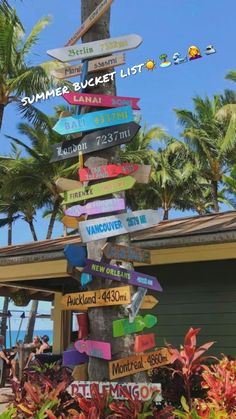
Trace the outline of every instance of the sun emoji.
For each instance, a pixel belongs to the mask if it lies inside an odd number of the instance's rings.
[[[150,70],[154,70],[154,69],[156,66],[156,62],[153,60],[148,60],[145,64],[146,69],[150,71]]]

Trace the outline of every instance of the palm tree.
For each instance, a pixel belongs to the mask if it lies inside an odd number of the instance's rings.
[[[193,151],[197,153],[201,166],[201,174],[211,186],[213,203],[215,212],[219,212],[218,189],[227,166],[227,161],[230,151],[234,148],[236,139],[235,135],[232,135],[232,130],[230,136],[227,134],[229,123],[227,124],[225,118],[220,119],[218,113],[222,105],[222,96],[215,96],[211,101],[207,96],[204,100],[198,96],[193,98],[194,106],[194,112],[186,110],[174,109],[179,121],[184,128],[184,130],[181,135],[188,143]]]
[[[46,65],[28,66],[27,61],[28,55],[38,39],[39,34],[50,21],[50,17],[45,17],[39,20],[33,28],[27,38],[24,41],[25,31],[24,26],[17,15],[16,10],[11,7],[6,0],[1,0],[0,7],[0,25],[1,29],[0,34],[0,129],[1,129],[4,112],[6,106],[13,102],[20,102],[20,95],[28,96],[45,91],[51,86],[54,79],[48,76],[46,71],[48,67]]]

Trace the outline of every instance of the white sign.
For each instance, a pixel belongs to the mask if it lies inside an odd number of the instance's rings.
[[[128,391],[133,398],[135,397],[139,399],[144,401],[149,400],[154,392],[157,392],[157,395],[154,401],[158,402],[162,401],[161,388],[161,383],[129,383],[107,382],[99,382],[79,381],[75,381],[66,389],[72,397],[80,393],[83,397],[87,398],[91,398],[91,384],[97,384],[99,392],[103,393],[104,390],[110,392],[111,396],[115,399],[126,399],[122,393],[122,388]]]
[[[68,62],[78,60],[88,59],[92,57],[99,56],[107,55],[116,52],[128,50],[133,49],[139,46],[142,42],[142,39],[139,35],[134,34],[130,35],[126,35],[121,37],[115,38],[110,38],[83,44],[77,44],[73,46],[64,47],[50,50],[47,51],[47,54],[63,62]]]
[[[84,242],[88,242],[104,238],[111,237],[145,229],[146,229],[158,224],[159,220],[157,211],[153,210],[142,210],[128,213],[120,214],[112,216],[99,218],[82,222],[79,223],[79,229],[82,241]]]

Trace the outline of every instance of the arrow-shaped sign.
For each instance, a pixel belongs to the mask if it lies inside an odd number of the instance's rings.
[[[138,211],[116,215],[89,220],[79,223],[79,229],[82,241],[86,243],[92,241],[115,236],[141,230],[146,229],[158,224],[159,220],[157,211],[153,210],[141,210],[143,211]],[[126,178],[121,178],[116,180],[122,180]],[[101,186],[105,183],[100,183]]]
[[[87,259],[85,269],[84,267],[83,272],[88,273],[96,277],[100,277],[126,283],[127,285],[131,285],[140,287],[145,288],[149,288],[161,292],[162,288],[158,281],[155,277],[134,271],[128,270],[114,265],[110,265],[100,262],[89,259]]]
[[[140,308],[143,309],[148,309],[150,310],[154,308],[159,302],[160,301],[153,296],[151,295],[146,295],[142,303]]]
[[[84,136],[82,140],[80,139],[73,139],[69,141],[65,141],[52,145],[52,156],[50,162],[60,161],[71,158],[76,157],[78,158],[79,152],[86,154],[116,146],[126,143],[130,142],[135,136],[139,132],[140,127],[136,122],[132,122],[126,124],[116,125],[109,128],[99,130],[88,134]]]
[[[64,192],[60,194],[64,199],[63,204],[67,204],[79,201],[83,201],[89,199],[106,195],[130,189],[135,184],[135,180],[130,176],[125,177],[121,178],[88,186],[82,188]]]
[[[65,135],[98,129],[100,128],[132,122],[133,120],[133,114],[131,106],[125,106],[115,109],[109,109],[95,112],[91,112],[86,114],[78,115],[71,116],[59,119],[53,129],[55,131],[61,135]]]
[[[102,0],[99,4],[83,23],[80,28],[70,39],[67,43],[66,46],[70,45],[74,45],[94,24],[109,8],[111,5],[113,0]]]
[[[87,257],[87,251],[85,246],[81,246],[80,244],[67,244],[64,249],[64,253],[69,263],[72,267],[81,267],[85,266],[85,262]]]
[[[103,359],[110,360],[111,358],[111,344],[107,342],[96,341],[90,340],[77,340],[74,345],[77,351],[81,353],[85,353],[89,356]]]
[[[125,54],[123,53],[124,54],[112,55],[111,55],[107,57],[101,57],[98,59],[93,60],[89,61],[88,66],[88,73],[102,71],[105,69],[125,64]],[[53,76],[57,78],[62,79],[80,76],[82,74],[83,64],[78,64],[76,65],[68,66],[58,69],[52,71]]]
[[[82,214],[93,215],[107,213],[124,210],[125,208],[125,200],[122,198],[115,198],[111,199],[94,201],[90,202],[83,206],[79,205],[76,205],[69,208],[65,210],[65,214],[68,216],[73,217],[78,217]]]
[[[61,303],[63,307],[63,310],[76,310],[87,311],[88,308],[97,307],[119,305],[125,305],[130,303],[131,299],[131,291],[129,286],[123,286],[125,287],[103,289],[92,291],[76,293],[68,294],[62,297]]]
[[[117,245],[119,244],[111,243],[110,242],[105,245],[103,249],[102,248],[103,253],[107,259],[120,260],[130,262],[135,262],[151,264],[151,254],[149,250],[144,249],[131,246]]]
[[[139,335],[135,337],[134,350],[135,352],[140,353],[145,351],[149,349],[151,349],[155,347],[155,335],[154,333],[150,333],[150,334]]]
[[[113,321],[113,337],[120,337],[122,336],[140,332],[145,328],[152,328],[157,322],[157,317],[150,314],[148,314],[143,317],[141,316],[137,316],[134,320],[134,322],[131,322],[127,319],[126,318]]]
[[[61,220],[65,227],[74,229],[78,229],[78,226],[79,222],[84,221],[86,220],[85,216],[77,217],[64,216]]]
[[[64,62],[67,62],[79,60],[89,59],[96,56],[96,57],[103,56],[113,53],[132,49],[136,48],[142,43],[142,39],[139,35],[133,34],[115,38],[110,38],[92,42],[80,44],[78,45],[48,50],[47,54],[54,58]]]
[[[163,348],[159,350],[140,355],[132,356],[109,362],[109,376],[111,380],[122,377],[127,376],[151,369],[157,368],[164,365],[171,363],[171,357],[170,352],[167,348]]]
[[[94,167],[92,168],[81,168],[78,170],[79,178],[80,176],[80,181],[83,182],[93,180],[97,180],[107,178],[117,177],[119,175],[128,175],[138,170],[138,166],[137,164],[127,163],[123,163],[120,165],[116,165],[112,164]]]
[[[74,180],[65,178],[58,178],[55,183],[57,187],[60,191],[66,191],[83,187],[83,184],[79,181]]]
[[[140,99],[139,98],[125,97],[107,95],[103,95],[86,93],[71,92],[63,95],[63,98],[70,104],[75,105],[95,107],[115,108],[125,106],[131,106],[132,109],[137,110],[141,110],[137,104]]]

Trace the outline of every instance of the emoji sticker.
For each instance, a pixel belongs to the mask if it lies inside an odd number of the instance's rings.
[[[192,60],[194,60],[202,57],[199,49],[197,46],[193,46],[189,47],[188,52],[190,62]]]
[[[162,60],[162,64],[161,62],[160,67],[167,67],[171,66],[172,63],[167,59],[167,54],[164,53],[159,56],[160,60]]]
[[[214,47],[212,46],[214,45],[210,45],[206,47],[205,52],[206,55],[210,55],[216,53],[216,51]]]
[[[146,69],[150,71],[150,70],[154,70],[156,66],[156,62],[153,60],[147,60],[145,64]]]
[[[174,64],[176,65],[187,62],[188,60],[187,56],[185,57],[181,57],[181,54],[179,52],[175,52],[177,53],[174,53],[172,59],[173,57]]]

